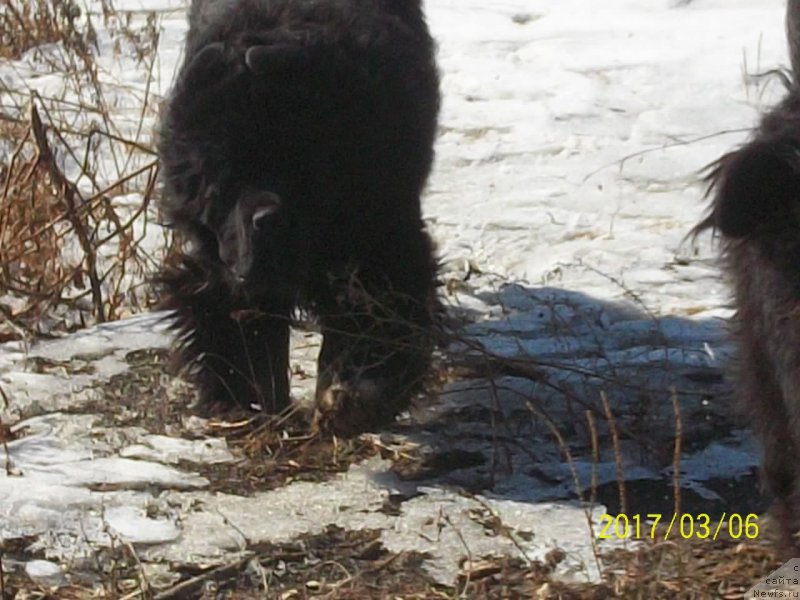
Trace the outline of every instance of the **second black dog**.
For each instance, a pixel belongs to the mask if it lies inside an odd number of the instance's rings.
[[[800,557],[800,542],[797,535],[800,530],[800,87],[798,83],[800,64],[800,0],[790,0],[787,9],[787,29],[793,70],[788,95],[764,117],[748,144],[721,157],[709,176],[714,199],[709,216],[697,226],[695,233],[710,228],[721,233],[724,267],[733,284],[736,312],[733,322],[738,348],[738,358],[734,366],[737,395],[751,420],[763,448],[763,479],[767,489],[775,498],[773,512],[780,534],[780,545],[787,557]]]

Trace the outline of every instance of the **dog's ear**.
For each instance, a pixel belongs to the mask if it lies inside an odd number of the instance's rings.
[[[800,149],[786,143],[757,140],[725,156],[719,161],[709,178],[716,193],[714,204],[714,225],[727,237],[735,238],[747,236],[763,225],[791,218],[800,201],[800,173],[797,169],[800,159]]]
[[[223,43],[217,42],[205,46],[196,53],[186,68],[184,76],[185,86],[190,89],[197,91],[203,89],[216,82],[227,73],[228,69],[225,56],[225,48]]]
[[[266,204],[256,209],[253,213],[251,220],[252,229],[256,231],[263,231],[266,229],[269,222],[274,216],[280,208],[280,202],[275,202],[271,204]]]
[[[255,45],[248,48],[245,53],[245,63],[250,70],[256,74],[263,75],[290,69],[302,62],[307,57],[307,49],[294,45],[277,43],[270,45]]]

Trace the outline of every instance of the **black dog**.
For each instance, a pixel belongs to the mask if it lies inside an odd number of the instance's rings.
[[[789,0],[787,16],[787,27],[793,71],[788,96],[764,117],[749,143],[721,158],[710,173],[710,191],[715,193],[710,213],[695,229],[695,233],[711,228],[720,231],[724,266],[733,283],[736,309],[734,325],[739,346],[736,366],[737,394],[750,416],[763,447],[763,477],[767,488],[775,497],[773,513],[780,529],[782,549],[790,556],[800,556],[800,547],[796,535],[800,527],[800,98],[798,49],[800,42],[800,0]]]
[[[162,209],[167,221],[189,239],[178,266],[164,269],[161,280],[166,296],[163,306],[174,313],[180,364],[191,367],[205,410],[257,404],[275,413],[289,404],[288,358],[289,326],[296,309],[317,315],[323,334],[316,399],[322,424],[340,433],[352,433],[395,416],[420,388],[430,363],[433,324],[438,306],[435,293],[437,270],[431,242],[421,217],[420,196],[430,170],[440,101],[433,43],[426,27],[419,0],[193,0],[185,58],[163,120],[160,147],[165,188]]]

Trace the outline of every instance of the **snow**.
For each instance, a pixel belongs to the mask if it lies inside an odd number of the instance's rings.
[[[752,3],[735,9],[726,3],[697,2],[675,9],[664,3],[608,2],[600,4],[577,1],[492,4],[490,16],[475,3],[430,3],[430,22],[442,41],[440,56],[446,92],[437,167],[426,204],[445,256],[479,256],[485,270],[513,275],[539,284],[558,268],[558,285],[605,299],[622,297],[623,291],[592,271],[619,278],[656,312],[678,314],[703,308],[711,315],[727,296],[709,269],[704,280],[714,284],[705,295],[698,293],[698,273],[685,277],[681,266],[664,271],[674,260],[683,238],[702,210],[701,189],[695,184],[697,171],[745,136],[741,131],[686,144],[692,140],[753,125],[759,98],[742,80],[743,55],[754,72],[780,64],[785,54],[781,2]],[[541,15],[522,26],[510,18],[521,11]],[[621,163],[621,158],[646,151]]]
[[[26,563],[25,570],[29,577],[34,581],[46,587],[58,587],[67,583],[67,579],[58,565],[49,561],[41,560],[33,560]]]
[[[143,443],[125,447],[120,451],[120,455],[127,458],[132,458],[172,464],[185,460],[190,462],[211,464],[231,462],[235,460],[223,440],[216,439],[190,440],[179,439],[158,435],[148,435],[141,439]]]
[[[719,372],[732,351],[724,327],[729,294],[715,264],[713,240],[685,238],[706,209],[699,173],[706,164],[745,139],[760,112],[782,94],[779,83],[747,77],[786,64],[782,0],[603,0],[427,0],[428,21],[438,42],[444,100],[435,168],[424,201],[424,211],[455,290],[447,300],[470,321],[463,332],[500,357],[535,357],[541,369],[595,407],[602,390],[623,414],[648,390],[655,413],[668,415],[647,433],[659,447],[672,448],[671,388],[678,387],[688,430],[704,426],[697,414],[709,405],[722,414],[733,409],[702,396],[701,376]],[[527,400],[535,397],[543,412],[574,429],[574,443],[585,451],[588,432],[574,415],[564,391],[516,377],[499,377],[493,395],[483,381],[450,384],[436,403],[409,416],[419,427],[405,441],[494,452],[483,421],[436,428],[437,418],[473,407],[499,411],[519,425],[527,452],[509,451],[512,470],[485,493],[464,495],[457,484],[487,474],[488,464],[417,485],[399,481],[379,458],[352,467],[349,473],[322,483],[299,482],[248,498],[207,492],[207,480],[178,466],[178,459],[207,464],[233,460],[223,439],[179,440],[132,428],[104,441],[96,417],[77,412],[110,377],[129,368],[123,357],[132,350],[165,347],[169,340],[159,314],[147,314],[81,331],[62,340],[0,345],[0,385],[11,400],[0,416],[24,435],[8,444],[8,471],[0,471],[0,540],[34,534],[50,559],[70,558],[117,537],[141,546],[141,560],[224,560],[256,540],[285,540],[335,524],[355,528],[379,527],[387,549],[430,551],[429,570],[439,581],[453,583],[466,544],[474,555],[523,552],[535,559],[557,544],[569,552],[565,568],[582,577],[597,578],[585,509],[574,503],[573,469],[584,487],[595,472],[601,484],[616,481],[616,466],[606,450],[597,465],[584,453],[568,466],[547,428],[531,421]],[[751,438],[734,432],[683,458],[684,485],[708,499],[717,495],[704,485],[708,479],[746,476],[758,462]],[[185,25],[184,4],[175,0],[117,1],[118,10],[158,11],[162,33],[154,93],[165,94],[179,60]],[[117,127],[133,130],[145,79],[144,66],[111,54],[111,40],[101,30],[99,63],[120,83]],[[31,51],[21,61],[0,64],[0,78],[10,89],[23,84],[57,97],[67,84]],[[496,511],[512,531],[535,532],[531,542],[488,536],[469,511]],[[644,482],[671,477],[668,467],[626,452],[626,477]],[[30,372],[31,359],[84,362],[94,367],[90,372]],[[376,509],[397,489],[421,494],[403,503],[401,516],[387,516]],[[33,560],[25,566],[34,580],[62,582],[58,569]],[[607,387],[610,376],[631,384]],[[41,414],[17,424],[19,414]],[[464,281],[469,265],[480,272]],[[294,381],[293,393],[308,391]],[[594,506],[595,524],[604,508]]]

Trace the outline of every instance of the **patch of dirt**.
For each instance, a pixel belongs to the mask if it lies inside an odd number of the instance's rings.
[[[250,558],[226,566],[200,572],[189,565],[180,569],[185,578],[182,582],[155,596],[159,598],[197,598],[210,580],[218,587],[214,598],[279,598],[292,599],[329,597],[342,598],[391,598],[396,590],[407,590],[410,594],[402,597],[427,597],[428,592],[437,587],[421,567],[424,555],[414,552],[394,554],[387,551],[379,541],[380,531],[372,530],[352,531],[330,526],[321,534],[301,537],[293,541],[279,544],[266,543],[247,549],[253,552]]]
[[[190,414],[188,407],[192,401],[192,392],[189,386],[179,379],[169,376],[165,370],[170,357],[167,349],[153,348],[129,352],[124,358],[130,367],[125,371],[113,376],[106,382],[98,383],[99,397],[80,406],[80,413],[96,413],[100,418],[100,425],[108,427],[141,427],[154,434],[170,435],[185,434],[184,420]]]
[[[99,414],[100,424],[107,427],[138,427],[151,433],[196,440],[205,436],[225,437],[230,450],[238,460],[233,463],[209,464],[179,463],[180,467],[199,473],[210,481],[209,491],[247,495],[276,488],[295,480],[321,481],[348,469],[351,464],[375,455],[379,450],[370,440],[359,438],[344,440],[324,435],[309,435],[309,423],[303,414],[298,411],[276,416],[247,413],[231,413],[228,420],[210,419],[189,424],[195,393],[191,385],[168,373],[169,350],[164,349],[145,349],[128,353],[125,358],[130,367],[101,386],[102,396],[82,406],[80,411]]]
[[[245,557],[230,563],[211,567],[173,563],[169,570],[180,578],[168,588],[153,589],[138,570],[135,557],[120,547],[114,555],[97,558],[103,561],[104,580],[91,582],[75,573],[69,586],[60,588],[54,595],[37,587],[18,569],[5,570],[4,598],[54,598],[75,599],[136,597],[160,600],[238,600],[373,599],[440,600],[450,598],[482,600],[593,600],[641,598],[669,600],[741,598],[745,591],[782,564],[762,538],[743,542],[722,535],[716,540],[643,541],[639,544],[602,555],[603,581],[597,584],[561,582],[553,577],[565,553],[554,549],[541,561],[527,562],[518,558],[474,557],[463,562],[459,578],[454,586],[440,586],[431,579],[421,565],[427,556],[416,552],[391,553],[380,543],[380,530],[351,530],[330,526],[321,534],[301,536],[289,542],[257,544],[246,549]]]
[[[77,355],[67,360],[56,360],[44,357],[36,356],[31,356],[27,357],[24,364],[26,368],[29,372],[40,374],[59,373],[65,373],[70,375],[81,374],[92,374],[97,371],[92,363],[97,357],[86,355]]]
[[[192,469],[211,481],[209,490],[242,495],[248,495],[282,486],[296,480],[313,481],[325,481],[337,473],[346,472],[351,465],[378,454],[380,448],[369,438],[338,439],[332,436],[317,434],[308,434],[308,424],[294,415],[277,426],[274,418],[253,417],[233,429],[226,427],[226,431],[219,431],[220,423],[209,423],[209,433],[226,437],[230,450],[241,460],[234,464],[227,463],[212,465],[191,465]]]
[[[717,540],[693,538],[689,540],[677,539],[668,541],[650,540],[631,550],[618,550],[604,556],[607,582],[617,594],[607,597],[618,598],[654,598],[666,600],[681,600],[714,598],[725,599],[742,598],[747,590],[779,567],[782,563],[767,543],[767,537],[761,532],[756,540],[735,540],[722,533]]]

